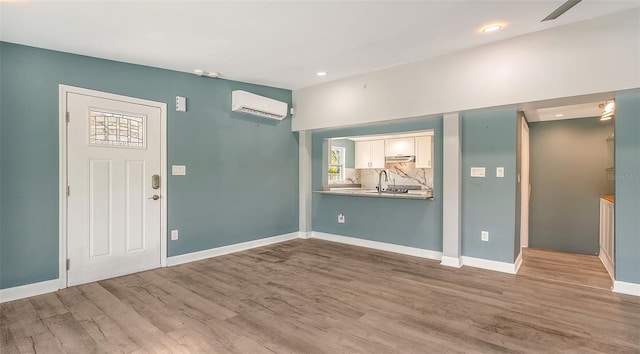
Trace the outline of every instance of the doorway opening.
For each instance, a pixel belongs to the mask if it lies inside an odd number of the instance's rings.
[[[524,110],[522,122],[521,175],[521,242],[523,263],[518,274],[548,280],[606,289],[612,289],[614,274],[613,196],[615,191],[614,164],[614,121],[613,99],[607,97],[589,102],[573,102],[569,105],[541,105]]]

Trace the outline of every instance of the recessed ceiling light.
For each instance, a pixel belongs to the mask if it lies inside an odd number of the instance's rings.
[[[563,114],[556,114],[555,117],[562,117],[565,115]]]
[[[481,32],[482,31],[484,33],[488,33],[492,32],[497,31],[503,28],[503,25],[501,24],[493,24],[482,28]]]
[[[324,72],[320,71],[322,72],[317,72],[317,76],[326,76],[327,74],[327,72]]]

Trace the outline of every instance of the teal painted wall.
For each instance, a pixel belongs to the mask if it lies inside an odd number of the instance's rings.
[[[312,149],[312,186],[315,191],[322,189],[322,142],[324,138],[390,133],[430,129],[434,129],[434,201],[419,200],[391,199],[313,194],[312,207],[313,231],[322,232],[437,251],[442,251],[442,117],[431,117],[413,120],[409,122],[325,131],[313,134]],[[336,223],[338,213],[343,213],[347,221],[343,224]]]
[[[616,96],[615,137],[615,173],[616,177],[615,186],[615,276],[616,280],[625,282],[640,283],[640,93]]]
[[[462,114],[462,255],[510,263],[515,261],[514,253],[515,247],[516,162],[517,110],[503,110],[471,112]],[[471,178],[470,167],[486,167],[486,178]],[[505,178],[496,178],[496,167],[505,167]],[[481,241],[481,231],[489,231],[489,242]]]
[[[168,103],[168,164],[183,164],[187,166],[187,176],[168,176],[168,229],[180,229],[180,241],[168,241],[168,256],[176,255],[298,231],[298,135],[291,132],[291,119],[272,121],[230,111],[232,90],[241,89],[291,103],[291,91],[219,79],[200,78],[190,74],[87,57],[0,42],[0,125],[1,180],[0,269],[0,289],[58,278],[58,83]],[[187,113],[175,112],[174,103],[177,95],[187,97],[188,109]]]
[[[1,242],[2,238],[2,203],[3,198],[2,185],[2,152],[2,131],[3,133],[2,125],[2,121],[1,117],[3,116],[3,109],[2,98],[1,93],[3,90],[2,69],[1,71],[3,61],[1,53],[2,53],[2,48],[0,45],[0,278],[2,273],[2,246]],[[0,287],[1,289],[1,282]]]
[[[355,168],[355,142],[351,140],[345,139],[337,139],[331,141],[332,146],[341,147],[345,147],[345,168]]]

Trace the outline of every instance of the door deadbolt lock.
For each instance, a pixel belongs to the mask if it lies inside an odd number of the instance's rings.
[[[158,195],[152,195],[154,196],[147,198],[150,199],[156,200],[160,199],[160,196]]]
[[[155,173],[152,177],[152,186],[151,184],[152,189],[159,189],[160,187],[160,176],[156,174]]]

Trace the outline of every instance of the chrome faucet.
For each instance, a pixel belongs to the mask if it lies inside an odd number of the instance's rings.
[[[385,182],[388,182],[388,176],[386,170],[382,170],[379,174],[379,180],[377,188],[378,192],[378,194],[381,194],[382,192],[382,188],[381,181],[382,175],[384,172],[385,178]]]

